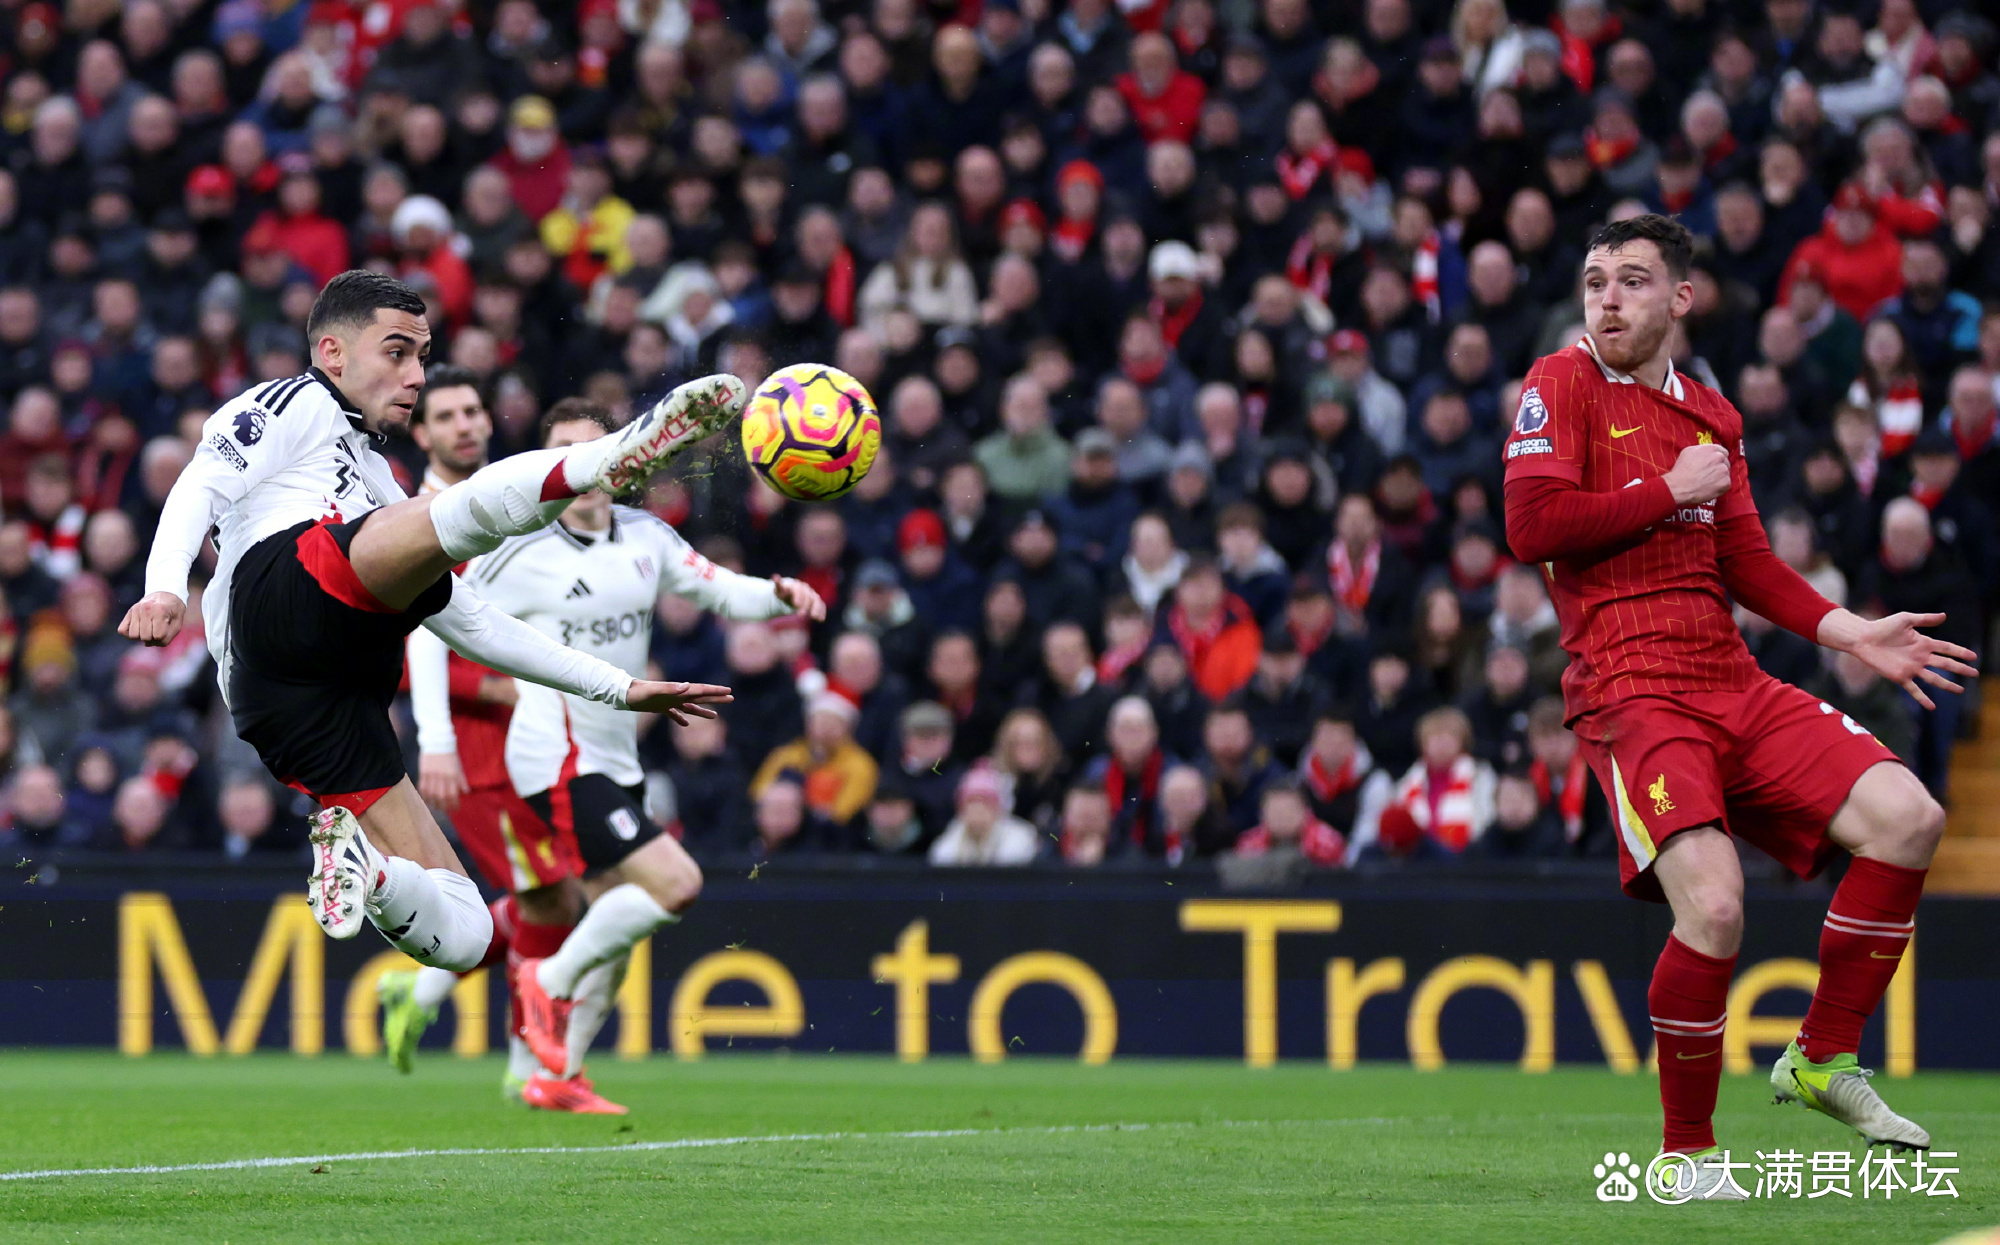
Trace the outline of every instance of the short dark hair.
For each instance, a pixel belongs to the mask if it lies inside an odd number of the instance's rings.
[[[1616,221],[1603,225],[1591,239],[1587,250],[1618,249],[1632,242],[1647,241],[1654,243],[1674,281],[1685,280],[1692,262],[1694,246],[1693,235],[1678,218],[1654,213],[1647,213],[1622,221]]]
[[[548,408],[538,423],[539,439],[545,444],[554,427],[561,423],[584,421],[593,423],[608,433],[616,429],[616,422],[608,408],[581,397],[567,397],[559,400]]]
[[[413,415],[415,424],[424,424],[428,418],[428,400],[432,392],[446,388],[464,386],[472,387],[479,396],[483,406],[486,401],[486,394],[477,374],[467,368],[449,363],[441,363],[428,368],[425,385],[419,395]]]
[[[385,309],[420,316],[426,314],[426,306],[421,296],[401,280],[368,269],[355,269],[338,274],[321,290],[310,312],[307,324],[307,340],[316,342],[324,332],[358,328],[372,322],[376,311]]]

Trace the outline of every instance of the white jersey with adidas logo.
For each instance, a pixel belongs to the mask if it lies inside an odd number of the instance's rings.
[[[508,540],[500,549],[476,559],[465,569],[465,581],[495,607],[522,620],[563,645],[591,654],[640,679],[645,675],[656,601],[664,591],[681,595],[728,619],[770,619],[791,611],[769,583],[713,565],[665,523],[642,510],[618,506],[607,531],[578,533],[558,522],[537,533]],[[506,763],[517,793],[525,796],[550,789],[573,774],[603,774],[623,786],[643,781],[637,750],[637,718],[602,704],[521,681],[506,744]]]

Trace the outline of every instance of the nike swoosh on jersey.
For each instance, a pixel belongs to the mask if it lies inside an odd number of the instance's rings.
[[[1613,439],[1616,439],[1631,435],[1641,430],[1640,428],[1627,429],[1621,430],[1614,427],[1610,429],[1610,434]]]

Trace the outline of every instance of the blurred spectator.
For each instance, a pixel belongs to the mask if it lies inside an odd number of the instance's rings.
[[[261,775],[244,775],[225,782],[217,803],[217,819],[223,831],[223,852],[229,859],[240,859],[269,842],[277,814],[271,786]]]
[[[1081,782],[1067,791],[1063,800],[1059,841],[1059,853],[1064,863],[1072,867],[1096,867],[1121,846],[1112,839],[1111,804],[1103,787]]]
[[[1314,815],[1303,790],[1296,781],[1287,779],[1271,782],[1260,795],[1258,823],[1239,838],[1233,849],[1236,854],[1247,857],[1295,855],[1320,868],[1337,868],[1345,863],[1346,841],[1340,832]]]
[[[746,772],[730,744],[729,728],[723,719],[690,717],[685,725],[673,725],[674,761],[666,771],[672,786],[681,842],[698,857],[731,850],[743,842]]]
[[[930,864],[942,866],[1005,866],[1030,864],[1040,851],[1040,838],[1031,824],[1003,809],[1001,785],[991,768],[982,764],[970,770],[959,784],[957,796],[958,814],[928,851]]]
[[[1420,754],[1417,763],[1399,780],[1390,796],[1390,808],[1401,810],[1429,838],[1455,856],[1486,833],[1493,819],[1495,776],[1492,768],[1472,755],[1472,729],[1464,714],[1453,707],[1433,710],[1418,721],[1415,732]]]
[[[1477,845],[1481,854],[1498,859],[1551,857],[1563,854],[1565,844],[1562,825],[1553,811],[1542,807],[1535,783],[1525,773],[1511,772],[1500,775],[1495,788],[1493,823]]]
[[[1978,587],[1958,558],[1937,544],[1928,511],[1914,498],[1900,497],[1889,502],[1882,512],[1880,568],[1856,595],[1884,613],[1931,611],[1946,614],[1946,621],[1931,632],[1976,651],[1983,646],[1984,618]],[[1936,710],[1919,714],[1916,773],[1936,796],[1945,793],[1950,755],[1963,705],[1960,696],[1935,696]]]
[[[840,827],[849,826],[870,801],[878,775],[877,763],[853,741],[852,732],[860,714],[851,700],[830,690],[813,696],[806,711],[806,735],[777,749],[764,759],[749,787],[753,799],[785,772],[802,774],[807,807],[818,816]]]
[[[69,815],[62,781],[56,770],[49,765],[31,764],[18,769],[6,791],[7,828],[6,837],[9,846],[22,850],[35,851],[84,845],[90,841],[92,828],[88,822]]]

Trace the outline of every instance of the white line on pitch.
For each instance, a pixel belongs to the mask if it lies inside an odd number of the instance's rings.
[[[1235,1120],[1122,1123],[1007,1129],[942,1129],[887,1132],[826,1132],[681,1139],[598,1146],[569,1146],[411,1149],[305,1156],[266,1157],[188,1164],[37,1170],[0,1173],[0,1182],[90,1176],[147,1175],[289,1167],[325,1163],[424,1158],[533,1155],[578,1155],[699,1149],[781,1143],[878,1140],[925,1140],[1016,1135],[1042,1135],[1191,1128],[1203,1126],[1264,1127],[1280,1124],[1388,1124],[1406,1121],[1380,1117],[1363,1117],[1347,1119],[1290,1121]]]

